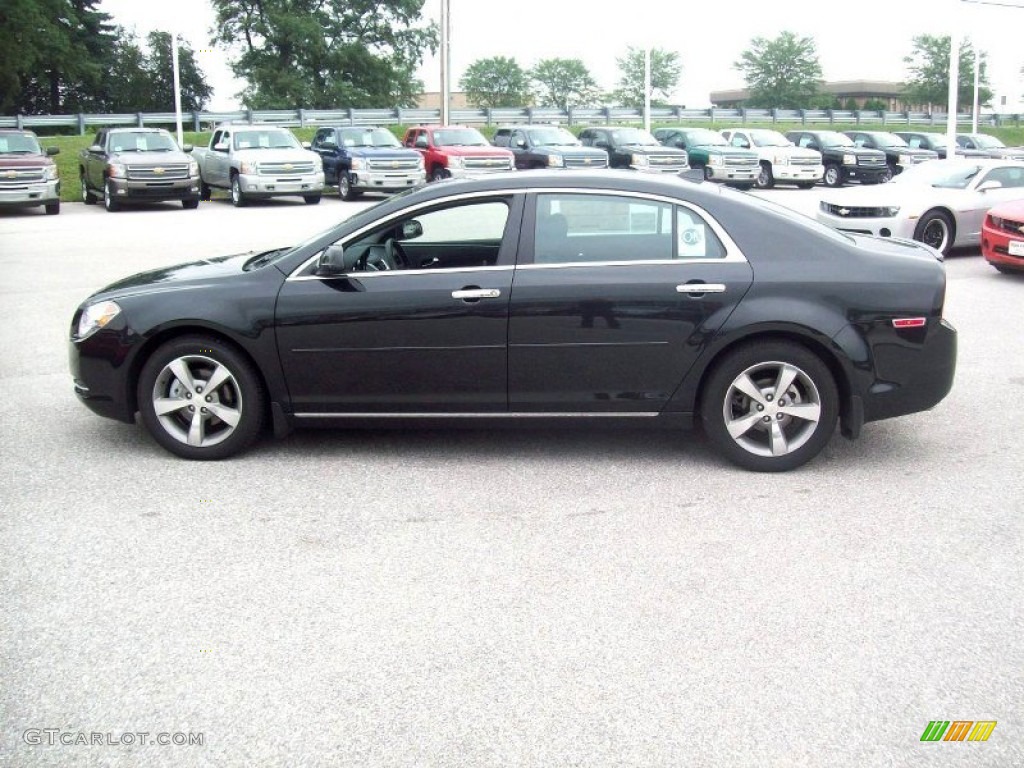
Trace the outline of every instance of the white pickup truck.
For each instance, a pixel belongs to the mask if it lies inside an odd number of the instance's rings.
[[[249,199],[279,196],[301,196],[307,204],[319,204],[324,186],[324,175],[322,161],[319,155],[303,147],[290,131],[280,126],[270,125],[229,123],[220,125],[215,129],[208,148],[195,148],[193,158],[199,163],[202,199],[209,199],[213,188],[224,188],[230,190],[231,202],[238,207],[244,206]]]
[[[754,185],[760,189],[772,188],[777,182],[792,183],[802,188],[811,188],[823,178],[824,168],[821,152],[799,147],[776,130],[755,128],[723,129],[720,134],[733,146],[752,150],[758,154],[761,169]]]

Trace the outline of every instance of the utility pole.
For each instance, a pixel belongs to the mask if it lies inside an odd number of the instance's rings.
[[[972,133],[977,133],[978,129],[979,115],[980,106],[979,101],[980,61],[981,55],[979,50],[975,47],[974,52],[974,83],[972,109]]]
[[[171,37],[173,80],[177,139],[179,148],[183,146],[183,135],[180,80],[180,73],[178,49],[178,32],[172,32]]]
[[[441,124],[446,125],[450,123],[450,95],[451,91],[450,80],[450,0],[441,0],[441,29],[440,33],[441,61],[441,91],[440,120]]]
[[[651,58],[652,52],[651,48],[648,44],[644,49],[644,87],[643,118],[644,131],[650,132],[651,126],[650,112],[651,108],[651,81],[652,77],[651,68]]]
[[[947,114],[947,134],[946,139],[948,160],[956,160],[956,145],[959,72],[959,56],[962,37],[962,31],[960,23],[960,0],[950,0],[953,6],[953,10],[950,18],[951,24],[949,78]]]

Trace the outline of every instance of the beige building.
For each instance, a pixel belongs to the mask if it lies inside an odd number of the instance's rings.
[[[825,93],[836,96],[844,105],[851,99],[861,108],[867,100],[880,100],[886,103],[888,111],[898,112],[908,110],[914,111],[920,108],[918,104],[907,106],[903,99],[904,83],[885,81],[853,80],[851,81],[836,81],[822,83],[821,90]],[[712,91],[708,97],[715,106],[725,108],[737,108],[751,96],[747,89]]]
[[[417,107],[427,109],[439,109],[441,105],[441,93],[437,91],[421,93],[417,98]],[[457,109],[469,108],[470,106],[467,101],[465,92],[459,91],[452,91],[450,94],[450,108]]]

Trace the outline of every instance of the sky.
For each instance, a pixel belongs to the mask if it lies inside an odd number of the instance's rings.
[[[743,87],[742,75],[732,66],[755,36],[772,38],[785,29],[814,38],[825,80],[902,80],[907,76],[903,58],[912,51],[912,37],[921,34],[949,34],[955,23],[989,56],[989,80],[996,94],[994,109],[1001,112],[1024,112],[1024,0],[988,0],[1014,7],[947,0],[861,0],[850,4],[797,0],[734,0],[717,4],[714,0],[611,0],[599,3],[576,0],[450,0],[452,87],[456,90],[463,71],[477,59],[498,56],[513,57],[525,68],[546,57],[581,58],[604,89],[613,90],[619,77],[616,59],[624,55],[628,46],[655,46],[678,52],[684,70],[672,102],[694,108],[708,107],[708,92]],[[114,16],[114,22],[133,29],[143,38],[152,29],[178,29],[197,52],[197,60],[214,89],[211,109],[234,109],[239,106],[235,95],[245,85],[231,75],[227,52],[209,45],[214,16],[207,0],[101,0],[100,9]],[[437,56],[426,59],[418,74],[428,90],[439,90],[440,64]],[[424,0],[424,18],[440,21],[441,0]]]

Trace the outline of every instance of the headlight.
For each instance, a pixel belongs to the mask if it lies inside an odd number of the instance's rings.
[[[724,156],[711,154],[708,159],[708,164],[714,166],[720,166],[724,165]]]
[[[547,165],[550,167],[565,167],[564,159],[561,155],[553,154],[549,154],[547,158]]]
[[[880,210],[882,217],[895,217],[899,212],[901,207],[895,206],[890,207],[884,207],[880,208]]]
[[[258,174],[258,163],[255,161],[241,161],[239,170],[241,174]]]
[[[365,161],[363,158],[359,158],[353,157],[350,161],[350,169],[354,171],[364,170],[365,166]]]
[[[323,163],[322,158],[318,155],[314,155],[313,163],[314,171],[318,173],[323,171]]]
[[[1001,229],[1003,228],[1003,220],[999,217],[989,215],[988,217],[990,225],[996,228]]]
[[[115,301],[103,301],[86,307],[79,319],[77,337],[80,341],[107,325],[120,313],[121,309]]]
[[[112,178],[126,178],[126,167],[124,164],[112,163],[106,166],[107,175]]]
[[[197,161],[192,158],[189,162],[189,175],[193,177],[200,175],[199,166]]]
[[[452,156],[448,158],[448,168],[463,168],[465,164],[464,158],[460,156]]]
[[[857,165],[857,159],[856,155],[850,154],[844,154],[842,162],[845,165]]]
[[[58,180],[58,171],[56,165],[51,165],[44,168],[44,180],[49,181]]]
[[[417,170],[421,171],[425,170],[425,161],[423,156],[418,154],[417,157]]]
[[[649,157],[646,155],[638,153],[633,153],[631,156],[631,165],[636,166],[649,166]]]
[[[912,165],[912,160],[910,154],[898,154],[898,165]]]

